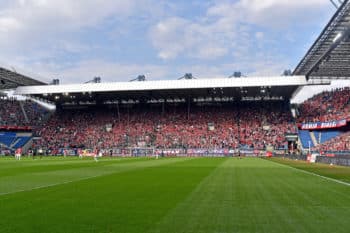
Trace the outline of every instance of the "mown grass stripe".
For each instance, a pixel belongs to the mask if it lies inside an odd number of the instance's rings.
[[[2,233],[12,232],[33,233],[39,232],[62,233],[97,232],[101,233],[114,232],[137,233],[144,232],[165,215],[170,210],[187,197],[197,185],[204,178],[224,160],[200,159],[187,160],[175,159],[169,159],[179,161],[158,166],[150,166],[143,169],[131,170],[121,173],[113,173],[109,175],[53,187],[9,195],[4,198],[0,198],[0,228]]]
[[[95,164],[96,166],[81,167],[72,169],[63,169],[58,171],[54,170],[43,173],[34,173],[30,175],[25,174],[21,174],[17,176],[7,177],[0,177],[0,196],[5,195],[13,194],[14,193],[30,191],[38,189],[46,188],[90,179],[115,173],[118,173],[155,166],[160,166],[172,163],[188,160],[186,157],[181,159],[153,160],[154,159],[142,160],[128,160],[126,161],[120,160],[111,164],[105,164],[101,166],[97,163],[91,159],[91,164]],[[3,191],[7,187],[12,190],[7,192]],[[46,183],[43,185],[39,184],[42,182]],[[92,174],[99,173],[95,175],[89,175],[90,173]],[[53,180],[61,180],[57,182]],[[32,184],[28,182],[35,182]],[[27,188],[20,188],[24,186]],[[63,181],[60,179],[66,179]]]
[[[331,183],[322,185],[314,184],[314,179],[306,179],[300,176],[293,170],[265,160],[246,158],[242,159],[229,159],[214,171],[193,191],[185,201],[180,203],[148,232],[157,233],[162,232],[173,233],[184,232],[189,233],[226,232],[326,232],[333,230],[339,232],[347,232],[347,217],[350,213],[349,208],[350,202],[349,193],[341,193],[346,191],[345,186],[334,187]]]

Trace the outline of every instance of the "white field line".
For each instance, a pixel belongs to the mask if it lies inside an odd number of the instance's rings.
[[[289,168],[300,172],[303,173],[315,176],[321,178],[322,178],[326,180],[341,184],[343,185],[350,186],[350,183],[343,181],[328,177],[324,176],[311,172],[307,171],[297,168],[284,164],[279,163],[274,161],[266,160],[274,163],[275,163],[279,165],[284,166]]]

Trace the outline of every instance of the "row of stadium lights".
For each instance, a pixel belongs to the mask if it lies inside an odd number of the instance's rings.
[[[194,97],[193,102],[197,103],[216,102],[233,102],[237,99],[234,97],[208,97],[206,98],[195,98]],[[285,98],[282,96],[243,96],[238,100],[243,101],[250,101],[271,100],[282,100]],[[156,99],[148,100],[147,103],[149,104],[170,103],[183,103],[187,102],[185,98],[177,98],[175,99]],[[139,104],[141,100],[128,99],[130,100],[112,100],[104,101],[103,104]],[[78,103],[81,105],[91,105],[96,104],[96,101],[80,101],[76,102],[74,101],[72,102],[65,102],[64,105],[74,105]]]
[[[73,95],[71,95],[67,92],[66,92],[62,94],[64,95],[62,96],[68,97],[72,99],[74,99],[77,97]],[[85,95],[89,95],[90,98],[92,98],[92,92],[87,92],[89,93],[84,92],[81,94]],[[59,100],[61,98],[60,95],[55,95],[55,100]],[[49,96],[52,94],[48,94],[47,93],[43,94],[43,96]]]
[[[225,98],[229,98],[227,101],[231,101],[230,100],[230,97],[223,97],[223,98],[217,97],[211,98],[213,97],[210,97],[206,98],[194,98],[194,101],[197,102],[202,102],[216,100],[222,100],[226,101],[226,99]],[[214,87],[212,94],[224,94],[223,88],[219,88],[218,92]],[[167,102],[185,102],[185,99],[183,98],[181,99],[167,99]],[[71,99],[76,99],[76,96],[72,95],[69,95],[69,93],[63,93],[63,96],[68,97]],[[262,95],[267,93],[267,89],[266,87],[262,87],[260,91]],[[248,94],[248,90],[244,88],[241,88],[240,92],[245,95]],[[163,101],[164,103],[164,100],[160,99],[161,100],[152,100],[148,101],[150,103],[155,102],[160,103]],[[57,95],[55,96],[55,100],[59,100],[61,96]],[[92,94],[90,91],[89,96],[91,98],[92,98]],[[44,94],[44,96],[49,96],[46,94]],[[86,93],[83,93],[83,95],[86,95]]]

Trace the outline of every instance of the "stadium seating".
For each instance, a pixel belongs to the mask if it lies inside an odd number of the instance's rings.
[[[27,125],[27,122],[23,113],[20,107],[19,102],[13,99],[0,99],[0,125],[7,126],[20,126]]]
[[[0,132],[0,145],[9,149],[11,149],[13,150],[24,146],[31,138],[28,134],[28,136],[24,136],[16,133],[14,132]]]
[[[20,148],[24,146],[31,138],[32,137],[27,137],[19,136],[21,137],[16,137],[14,141],[11,145],[11,148],[14,149]]]
[[[10,132],[0,132],[0,144],[2,144],[6,146],[6,147],[10,147],[13,142],[15,141],[16,137],[16,133]]]
[[[346,119],[350,119],[350,87],[342,88],[335,89],[331,91],[326,91],[316,95],[302,103],[299,110],[300,113],[298,119],[298,123],[315,122],[322,122],[338,120]]]
[[[323,130],[321,131],[314,131],[315,136],[317,141],[321,144],[326,142],[326,141],[330,140],[335,137],[337,137],[340,133],[339,131],[335,130]]]
[[[322,144],[319,144],[315,149],[321,152],[325,152],[330,151],[334,152],[336,151],[340,152],[341,151],[350,151],[350,132],[348,132],[338,135],[338,136],[331,139]]]
[[[310,146],[310,148],[314,147],[314,144],[310,135],[310,132],[307,130],[299,130],[299,138],[301,142],[304,149],[308,149]]]
[[[247,103],[239,106],[193,106],[188,117],[186,107],[169,107],[164,113],[159,109],[150,108],[122,110],[119,119],[115,111],[102,109],[71,111],[67,110],[54,115],[38,133],[43,138],[34,145],[54,150],[59,148],[78,147],[92,148],[139,147],[172,148],[236,148],[240,145],[253,149],[263,149],[267,146],[278,148],[286,148],[285,133],[290,132],[297,132],[288,108],[283,107],[285,103]]]
[[[45,117],[49,112],[36,103],[29,100],[23,101],[19,101],[9,98],[5,99],[0,99],[0,126],[25,126],[40,127],[42,124]]]
[[[31,101],[20,102],[12,99],[0,99],[0,125],[31,126],[41,139],[35,142],[34,147],[40,147],[55,150],[62,148],[116,148],[139,147],[166,148],[196,148],[200,149],[229,148],[264,149],[269,146],[278,149],[287,149],[287,144],[284,134],[297,132],[295,123],[285,102],[244,102],[233,104],[193,104],[188,116],[187,111],[187,106],[179,104],[166,106],[164,113],[160,106],[153,107],[149,105],[129,107],[121,107],[119,118],[116,109],[101,107],[79,110],[62,110],[56,113],[47,122],[48,112],[37,104]],[[349,87],[319,94],[304,102],[300,109],[301,116],[297,118],[297,122],[333,120],[347,118],[349,114]],[[299,135],[304,149],[309,148],[309,141],[312,148],[321,150],[328,149],[348,149],[347,137],[342,135],[336,130],[313,131],[316,140],[314,144],[309,131],[300,130]],[[6,137],[0,135],[0,143],[12,148],[20,147],[26,144],[30,138],[7,135]],[[345,140],[339,144],[337,140]]]

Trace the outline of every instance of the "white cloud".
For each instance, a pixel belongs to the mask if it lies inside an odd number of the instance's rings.
[[[143,74],[149,79],[155,80],[160,79],[169,79],[169,67],[149,64],[142,65],[136,64],[124,64],[116,62],[105,61],[100,59],[96,59],[94,60],[85,60],[72,64],[65,64],[59,65],[55,63],[40,63],[42,62],[33,63],[31,67],[24,72],[28,74],[35,72],[44,80],[48,82],[55,78],[60,79],[62,83],[83,83],[90,80],[94,77],[97,76],[101,77],[103,82],[120,81],[126,81],[137,77],[138,75]],[[18,63],[15,68],[24,66]]]
[[[150,36],[154,46],[159,50],[158,56],[163,59],[171,59],[176,58],[178,54],[185,53],[192,57],[207,59],[214,59],[227,54],[228,50],[223,43],[217,43],[218,41],[215,34],[210,34],[212,30],[210,26],[201,25],[179,17],[172,17],[160,22],[151,29]]]
[[[281,0],[240,0],[236,2],[226,1],[217,1],[213,6],[208,9],[208,16],[224,17],[228,18],[232,22],[248,22],[256,25],[270,27],[288,27],[290,24],[304,22],[307,18],[308,24],[320,21],[317,16],[330,6],[328,1],[324,0]]]
[[[105,21],[114,19],[121,20],[147,9],[146,4],[153,0],[130,0],[126,1],[122,0],[44,0],[18,0],[4,5],[0,12],[0,41],[1,59],[13,59],[21,55],[25,54],[32,57],[36,57],[38,53],[45,53],[50,54],[53,58],[58,50],[69,52],[80,51],[84,46],[78,34],[83,30],[86,30],[101,27]],[[72,47],[73,44],[76,48]]]
[[[95,75],[100,75],[104,81],[128,80],[140,74],[145,74],[152,79],[166,79],[177,78],[187,72],[191,72],[199,78],[226,77],[236,70],[240,70],[244,73],[252,75],[268,75],[279,74],[290,65],[287,57],[283,55],[279,56],[267,48],[266,43],[273,43],[274,38],[259,27],[280,27],[281,22],[285,25],[317,22],[318,17],[311,17],[319,14],[327,3],[327,0],[250,0],[228,1],[221,0],[203,3],[201,0],[196,2],[207,9],[202,15],[191,16],[187,18],[181,17],[176,14],[178,4],[152,0],[18,0],[8,1],[0,0],[4,2],[0,11],[0,61],[5,61],[17,67],[21,67],[34,73],[38,73],[50,80],[57,77],[61,78],[67,82],[82,82],[91,78]],[[164,60],[166,65],[154,65],[151,60],[146,64],[125,63],[96,55],[95,59],[82,56],[71,60],[69,56],[78,55],[93,49],[91,44],[83,44],[81,35],[75,36],[78,32],[102,28],[106,22],[135,20],[134,24],[157,18],[157,23],[151,24],[148,36],[159,57]],[[110,33],[117,37],[128,35],[123,31],[127,29],[115,26]],[[185,61],[191,60],[191,65],[179,62],[183,57]],[[217,62],[226,56],[226,60]],[[172,59],[177,61],[171,65]],[[54,60],[60,56],[60,61]],[[290,39],[294,34],[289,34]],[[145,35],[134,35],[141,37]]]
[[[9,17],[3,17],[1,18],[0,19],[0,32],[3,33],[7,33],[11,31],[12,30],[18,30],[20,29],[22,25],[21,24],[17,19]]]
[[[158,51],[158,56],[163,59],[167,60],[179,57],[192,57],[202,59],[215,59],[223,57],[230,53],[241,56],[252,56],[248,54],[256,54],[254,44],[267,42],[271,42],[273,38],[261,31],[255,31],[257,27],[263,27],[268,29],[281,30],[285,33],[286,40],[290,40],[291,35],[286,27],[297,24],[301,27],[304,25],[309,25],[319,21],[317,16],[330,6],[326,0],[263,0],[240,0],[235,2],[231,1],[216,1],[208,8],[206,13],[201,16],[191,20],[178,17],[167,18],[162,20],[151,29],[150,33],[152,42],[154,46]],[[280,37],[284,37],[282,32]]]

